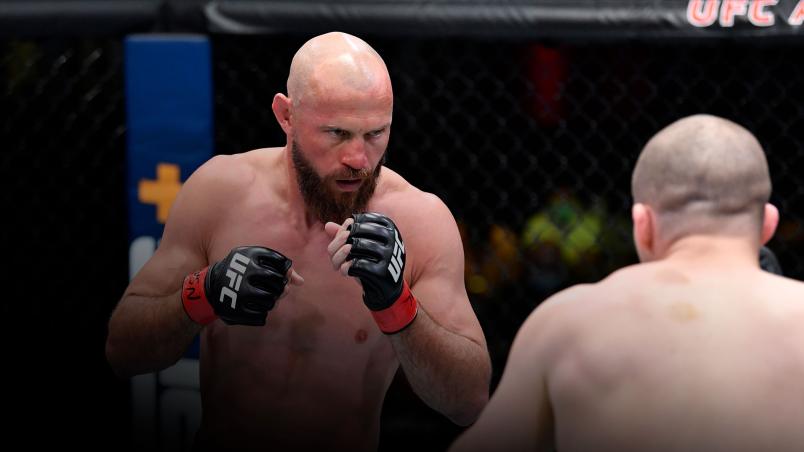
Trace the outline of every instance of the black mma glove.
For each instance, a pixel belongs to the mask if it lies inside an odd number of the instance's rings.
[[[382,214],[374,213],[353,214],[354,223],[350,227],[350,233],[346,243],[350,243],[352,247],[347,259],[353,261],[347,274],[359,278],[363,288],[363,301],[370,310],[381,331],[387,334],[399,332],[407,326],[415,319],[418,309],[417,303],[404,279],[405,255],[405,247],[398,230],[392,220]]]
[[[288,272],[292,264],[291,260],[280,253],[268,248],[253,246],[236,247],[222,260],[199,271],[192,273],[185,278],[181,295],[184,308],[190,318],[199,324],[206,325],[219,317],[227,324],[233,324],[259,326],[265,325],[267,312],[273,308],[276,301],[283,292],[288,280]]]

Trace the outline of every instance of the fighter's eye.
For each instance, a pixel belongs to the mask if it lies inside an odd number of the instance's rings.
[[[332,129],[327,129],[327,133],[328,133],[334,137],[340,139],[345,139],[349,138],[351,134],[347,131],[342,129],[336,128],[330,128]]]
[[[378,138],[382,136],[385,132],[385,128],[384,128],[376,130],[372,131],[371,131],[366,134],[368,138]]]

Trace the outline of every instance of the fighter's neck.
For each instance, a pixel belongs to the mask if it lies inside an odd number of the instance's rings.
[[[669,262],[675,262],[688,268],[700,268],[721,269],[746,267],[758,267],[758,245],[743,237],[730,236],[694,235],[679,239],[670,245],[663,254],[662,260]]]

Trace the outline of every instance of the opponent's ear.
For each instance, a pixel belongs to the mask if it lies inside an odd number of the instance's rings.
[[[638,255],[641,261],[649,261],[654,254],[655,238],[655,220],[653,212],[648,205],[640,203],[635,203],[632,208],[633,236]]]
[[[292,128],[291,123],[291,113],[290,109],[291,105],[291,99],[283,94],[278,92],[274,97],[272,104],[272,110],[280,126],[287,135],[291,135]]]
[[[761,234],[761,244],[764,245],[771,239],[774,234],[778,224],[779,218],[779,213],[777,208],[773,205],[767,202],[764,207],[764,212],[762,229]]]

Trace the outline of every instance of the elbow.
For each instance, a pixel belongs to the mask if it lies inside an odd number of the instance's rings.
[[[142,348],[138,348],[128,337],[120,337],[110,334],[107,339],[105,346],[105,354],[107,362],[115,375],[119,378],[124,379],[151,372],[155,372],[173,365],[178,362],[182,354],[167,353],[157,349],[153,355],[145,355],[141,352]]]
[[[125,366],[125,360],[121,358],[122,353],[119,346],[118,347],[111,336],[107,338],[105,346],[105,355],[107,361],[115,375],[119,378],[129,378],[136,374]]]
[[[112,314],[107,326],[107,333],[105,345],[105,358],[115,376],[122,379],[131,377],[135,374],[127,368],[125,356],[126,352],[125,342],[121,337],[117,319],[118,315],[117,308]]]
[[[485,407],[489,400],[488,391],[479,390],[473,396],[465,398],[462,404],[450,413],[445,414],[454,424],[462,427],[466,427],[474,423],[480,415],[482,411]]]
[[[109,330],[105,345],[105,354],[106,360],[114,374],[121,379],[129,378],[147,372],[147,370],[138,365],[139,361],[139,356],[137,352],[137,348],[133,346],[130,338],[123,334],[110,323]]]
[[[478,376],[474,384],[463,393],[458,403],[454,405],[455,410],[445,415],[455,424],[462,427],[466,427],[474,423],[478,418],[488,403],[490,398],[491,370],[490,361],[486,361],[485,371]]]

